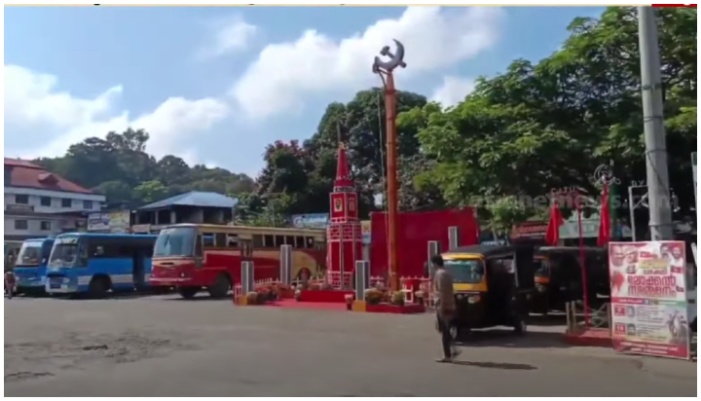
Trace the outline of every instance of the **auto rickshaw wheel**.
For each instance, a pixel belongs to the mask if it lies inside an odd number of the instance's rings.
[[[515,323],[514,330],[515,333],[519,335],[525,335],[527,331],[527,325],[526,321],[523,317],[519,317]]]
[[[451,339],[454,341],[455,341],[459,340],[460,336],[460,328],[456,325],[451,325],[449,330]]]

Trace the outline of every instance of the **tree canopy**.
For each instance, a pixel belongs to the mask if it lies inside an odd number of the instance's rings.
[[[35,161],[49,170],[106,196],[109,207],[117,208],[138,206],[191,190],[211,191],[236,196],[254,190],[254,180],[244,174],[236,174],[222,168],[209,168],[203,165],[195,165],[191,167],[180,157],[168,155],[158,160],[145,152],[149,136],[145,131],[129,129],[122,133],[109,132],[104,139],[92,137],[71,146],[63,157],[53,158],[41,158]]]
[[[400,207],[403,211],[469,205],[477,196],[496,200],[480,210],[499,229],[542,212],[518,203],[518,199],[548,195],[551,189],[576,186],[594,195],[600,191],[592,177],[598,166],[609,165],[623,186],[645,178],[645,166],[639,56],[636,12],[634,7],[610,7],[598,18],[576,18],[569,26],[569,36],[560,49],[538,62],[520,59],[513,61],[504,72],[490,78],[482,77],[461,104],[446,108],[416,93],[398,92],[398,108]],[[385,114],[381,88],[359,91],[349,102],[329,104],[315,131],[306,141],[275,142],[267,146],[263,155],[264,170],[255,180],[223,169],[189,165],[173,154],[158,160],[144,152],[149,135],[141,130],[129,130],[121,134],[109,133],[105,139],[91,138],[70,147],[64,157],[38,161],[67,178],[106,194],[111,203],[139,204],[191,189],[216,191],[240,197],[238,219],[247,224],[281,225],[289,214],[328,212],[328,195],[332,188],[339,140],[347,145],[350,167],[361,198],[361,215],[383,207],[375,203],[385,191]],[[691,177],[690,152],[696,148],[697,113],[696,96],[696,9],[664,9],[658,10],[668,156],[671,185],[685,211],[695,202]]]

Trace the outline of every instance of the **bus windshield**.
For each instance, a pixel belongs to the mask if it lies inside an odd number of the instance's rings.
[[[43,259],[42,250],[42,242],[24,242],[19,252],[15,266],[20,267],[34,267],[38,266],[42,263]]]
[[[58,238],[55,242],[50,256],[49,265],[53,267],[71,267],[75,265],[78,259],[79,247],[79,238],[73,237],[68,238]]]
[[[476,260],[445,260],[445,269],[452,275],[454,283],[462,283],[473,284],[480,283],[484,276],[484,267],[482,261],[474,259]]]
[[[194,256],[194,248],[196,235],[196,231],[194,228],[184,227],[178,228],[168,228],[160,231],[154,247],[154,257],[174,257],[179,256],[183,257],[190,256]]]

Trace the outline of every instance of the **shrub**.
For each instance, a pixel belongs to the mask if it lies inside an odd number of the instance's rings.
[[[391,304],[399,306],[403,306],[405,302],[405,297],[404,293],[400,291],[397,291],[392,294],[391,299]]]
[[[382,291],[381,291],[376,288],[370,288],[364,291],[364,293],[366,302],[371,305],[376,305],[382,302],[383,297],[384,295]]]

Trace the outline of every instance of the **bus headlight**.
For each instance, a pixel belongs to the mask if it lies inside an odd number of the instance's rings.
[[[476,296],[470,296],[468,299],[468,303],[473,304],[480,302],[481,298],[479,295],[474,295]]]

